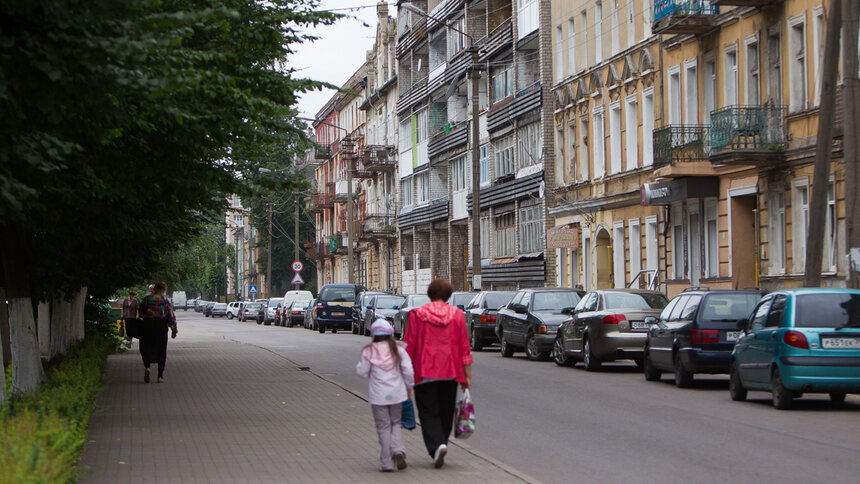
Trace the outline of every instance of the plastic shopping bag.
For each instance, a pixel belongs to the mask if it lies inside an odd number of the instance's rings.
[[[472,435],[475,431],[475,412],[473,402],[469,390],[465,390],[458,403],[455,415],[455,438],[465,439]]]
[[[414,430],[416,426],[414,408],[413,403],[411,399],[406,399],[402,404],[402,408],[401,423],[402,427],[408,430]]]

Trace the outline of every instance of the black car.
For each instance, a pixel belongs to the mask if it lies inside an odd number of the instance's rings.
[[[352,325],[352,319],[353,307],[356,303],[357,295],[364,290],[364,286],[353,284],[329,284],[322,287],[318,295],[315,309],[318,332],[323,333],[330,328],[333,334],[339,329],[350,329]]]
[[[546,359],[553,347],[559,326],[566,320],[570,318],[569,313],[577,304],[585,293],[584,291],[565,288],[535,288],[519,290],[510,302],[498,311],[496,332],[499,337],[502,357],[511,357],[517,349],[523,348],[528,358],[532,360]]]
[[[405,301],[404,296],[384,294],[379,294],[372,296],[365,315],[363,327],[364,334],[370,336],[370,327],[377,318],[383,318],[393,325],[395,315],[398,313],[400,307]]]
[[[402,338],[408,322],[408,314],[411,309],[420,307],[430,302],[430,298],[425,294],[418,295],[411,295],[405,296],[405,300],[394,317],[393,325],[395,330],[395,335]]]
[[[755,290],[688,290],[678,295],[670,301],[658,318],[645,318],[649,328],[645,343],[644,374],[647,381],[658,381],[663,371],[673,372],[676,387],[689,387],[692,383],[694,373],[720,374],[729,372],[732,351],[739,336],[738,322],[747,320],[765,292]]]
[[[212,309],[216,303],[214,302],[208,302],[205,306],[203,312],[205,317],[210,317],[212,314]]]
[[[458,307],[459,309],[464,310],[466,306],[474,297],[478,292],[471,291],[473,292],[455,292],[451,295],[447,301],[447,304]]]
[[[483,291],[474,296],[464,309],[466,324],[470,339],[472,351],[480,351],[486,345],[497,343],[496,326],[498,311],[510,301],[516,293],[515,291]]]
[[[352,307],[352,324],[351,328],[353,334],[358,334],[363,333],[364,320],[367,309],[369,306],[373,296],[388,293],[380,291],[361,291],[356,298],[355,303]],[[369,326],[367,332],[364,332],[365,335],[369,335]]]

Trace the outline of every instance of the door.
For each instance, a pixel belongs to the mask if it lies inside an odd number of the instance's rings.
[[[739,289],[756,286],[756,274],[755,270],[756,264],[755,223],[756,195],[731,197],[731,258],[733,287]]]
[[[517,345],[524,345],[528,328],[528,316],[532,295],[530,292],[525,292],[522,297],[519,304],[526,309],[524,312],[511,312],[510,316],[511,318],[511,332],[510,341]]]
[[[691,208],[689,215],[689,249],[688,251],[690,259],[690,273],[689,275],[691,286],[696,287],[700,285],[701,267],[701,256],[702,252],[701,248],[700,223],[700,215],[697,208],[695,210]]]
[[[736,363],[740,371],[745,384],[759,388],[769,382],[769,359],[766,354],[768,343],[766,339],[770,339],[770,331],[764,331],[769,309],[772,303],[772,298],[766,296],[756,308],[750,321],[747,331],[740,339],[737,344]]]
[[[515,313],[512,308],[517,304],[519,304],[523,296],[523,292],[518,292],[512,299],[507,306],[501,308],[497,316],[497,333],[500,338],[503,336],[510,342],[513,320],[513,316]]]
[[[610,289],[612,286],[611,280],[612,266],[611,243],[610,235],[605,229],[601,229],[598,233],[595,242],[595,263],[597,275],[596,289]]]
[[[681,313],[689,301],[691,296],[687,295],[681,295],[673,300],[664,310],[657,324],[651,331],[650,336],[650,346],[649,350],[652,363],[659,368],[670,369],[673,367],[673,354],[674,332],[680,319]]]

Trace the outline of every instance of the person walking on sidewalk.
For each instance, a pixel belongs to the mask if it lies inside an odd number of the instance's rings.
[[[409,312],[408,323],[403,339],[414,366],[416,404],[425,446],[433,459],[436,468],[442,468],[448,449],[447,444],[453,425],[458,383],[465,389],[471,389],[471,365],[473,361],[463,311],[446,303],[453,291],[452,285],[444,279],[436,279],[429,284],[427,292],[431,302]]]
[[[394,341],[394,327],[384,319],[379,318],[371,326],[371,335],[374,341],[362,349],[360,360],[356,367],[357,373],[364,378],[369,378],[369,388],[368,395],[371,405],[381,448],[380,457],[380,471],[387,472],[393,471],[395,464],[398,471],[406,468],[406,452],[401,433],[401,419],[402,403],[411,397],[414,378],[411,360],[402,343]]]
[[[131,339],[130,327],[134,326],[137,320],[139,311],[139,301],[135,299],[135,292],[131,289],[128,293],[128,297],[123,301],[122,310],[122,317],[128,339]]]
[[[150,383],[150,366],[153,360],[158,364],[158,373],[157,380],[159,384],[164,381],[163,376],[166,361],[167,333],[169,328],[172,338],[176,338],[178,333],[175,315],[171,303],[165,295],[167,285],[163,282],[156,282],[153,286],[152,292],[146,295],[140,303],[139,310],[140,317],[143,321],[143,328],[140,340],[140,351],[145,368],[144,383]]]

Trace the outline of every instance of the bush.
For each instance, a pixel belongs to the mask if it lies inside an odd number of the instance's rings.
[[[68,354],[60,361],[52,362],[46,370],[47,381],[35,395],[10,399],[0,413],[0,483],[62,483],[73,482],[80,476],[76,465],[86,437],[86,429],[101,387],[101,377],[105,369],[107,356],[119,348],[121,340],[116,333],[115,326],[103,318],[88,322],[85,339],[71,348]],[[88,316],[93,314],[88,307]]]

